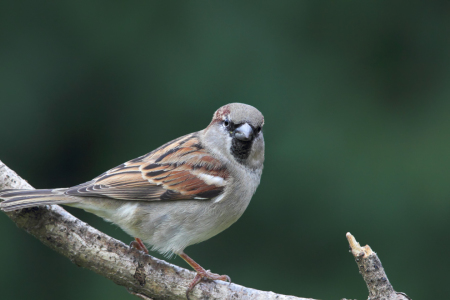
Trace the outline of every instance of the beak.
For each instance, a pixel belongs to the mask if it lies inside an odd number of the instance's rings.
[[[235,129],[235,138],[242,141],[249,141],[253,139],[253,130],[251,126],[247,123],[245,123]]]

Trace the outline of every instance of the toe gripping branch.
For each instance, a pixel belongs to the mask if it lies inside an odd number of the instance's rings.
[[[198,283],[202,280],[219,280],[226,281],[230,283],[231,283],[231,280],[229,276],[225,275],[221,275],[213,273],[208,270],[206,270],[197,263],[191,258],[183,252],[182,253],[178,255],[185,260],[197,273],[194,279],[191,283],[186,292],[186,296],[188,300],[190,299],[189,296],[190,293]]]
[[[135,241],[133,241],[130,243],[130,247],[134,248],[143,252],[147,254],[149,254],[149,252],[148,250],[140,238],[135,238]]]

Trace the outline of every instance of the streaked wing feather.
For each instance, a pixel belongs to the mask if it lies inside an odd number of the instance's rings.
[[[69,195],[80,196],[106,197],[124,200],[143,200],[147,201],[170,200],[211,199],[223,193],[225,182],[229,176],[225,167],[221,162],[214,158],[204,149],[195,133],[174,140],[147,154],[118,166],[102,174],[89,182],[70,188],[65,193]]]

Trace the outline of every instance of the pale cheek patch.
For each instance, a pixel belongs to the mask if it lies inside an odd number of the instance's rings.
[[[204,181],[206,184],[211,185],[221,186],[225,186],[225,182],[224,178],[218,176],[214,176],[207,174],[198,174],[197,177]]]

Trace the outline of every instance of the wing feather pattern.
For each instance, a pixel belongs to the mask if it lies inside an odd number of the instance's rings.
[[[195,133],[193,133],[172,141],[149,153],[120,165],[83,184],[68,189],[65,193],[74,196],[108,197],[113,199],[130,200],[156,201],[200,199],[204,200],[214,198],[222,193],[229,175],[225,167],[221,162],[214,158],[204,149]]]

